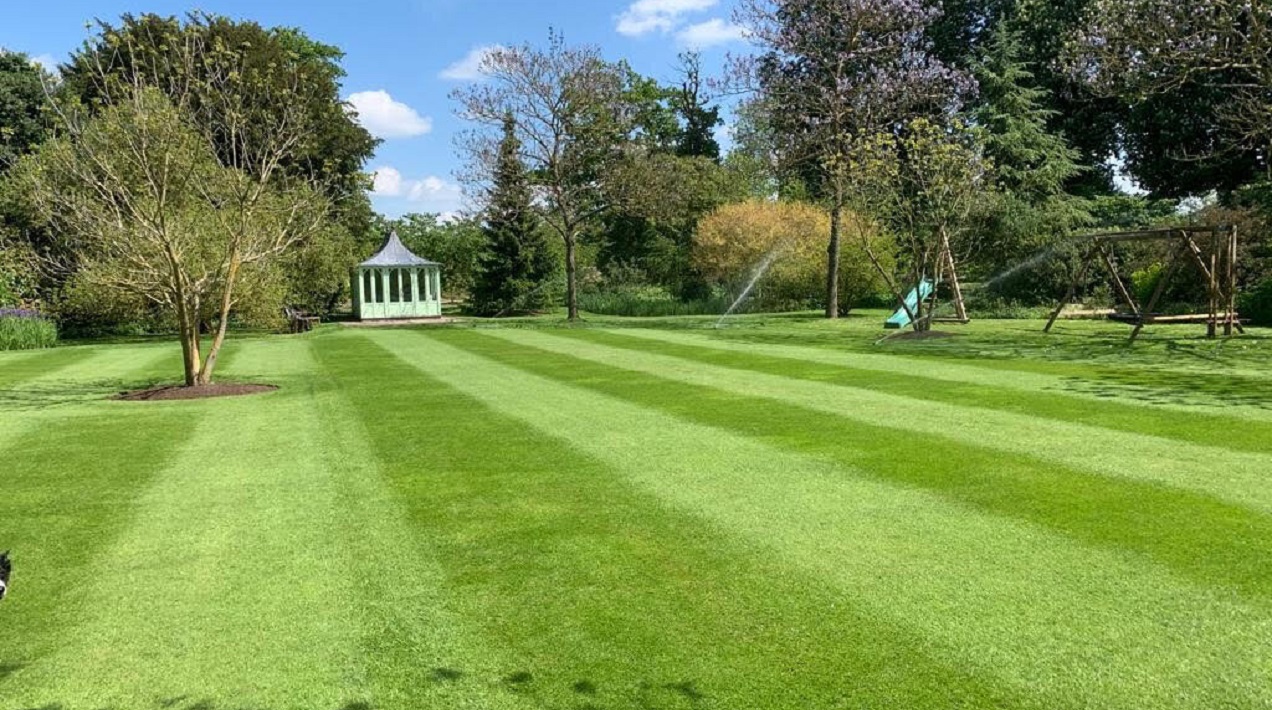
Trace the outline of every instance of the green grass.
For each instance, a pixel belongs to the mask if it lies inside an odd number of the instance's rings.
[[[358,330],[329,327],[310,335],[232,340],[223,359],[223,379],[280,384],[279,392],[245,399],[155,403],[111,402],[109,393],[176,379],[177,349],[163,340],[0,354],[0,547],[15,550],[12,596],[0,605],[0,709],[549,708],[1256,708],[1272,706],[1272,375],[1267,331],[1221,344],[1196,337],[1196,328],[1156,328],[1132,349],[1117,326],[1077,322],[1044,337],[1035,321],[977,322],[949,340],[881,340],[877,312],[831,324],[805,315],[742,316],[717,329],[708,316],[641,320],[595,316],[581,327],[564,327],[555,316],[441,329]]]

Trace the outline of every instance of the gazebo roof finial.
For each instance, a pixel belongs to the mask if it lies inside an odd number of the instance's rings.
[[[437,265],[437,263],[420,257],[411,252],[400,240],[396,232],[392,230],[382,246],[375,255],[359,265],[365,267],[401,267]]]

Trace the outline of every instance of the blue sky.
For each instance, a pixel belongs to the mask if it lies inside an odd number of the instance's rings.
[[[675,78],[676,54],[693,45],[703,52],[705,67],[713,71],[722,65],[727,52],[742,49],[737,28],[730,25],[731,0],[341,0],[204,0],[197,4],[159,0],[48,0],[20,3],[0,11],[0,47],[28,53],[43,62],[61,61],[88,36],[85,23],[97,17],[111,22],[126,12],[180,14],[194,8],[273,25],[298,26],[316,39],[339,46],[346,52],[344,97],[357,104],[368,128],[386,140],[366,169],[377,173],[376,209],[394,216],[410,211],[453,212],[463,205],[454,174],[460,162],[454,153],[453,136],[461,126],[447,93],[457,86],[479,78],[472,69],[481,47],[545,41],[550,26],[564,32],[567,42],[598,44],[610,60],[627,59],[637,71],[667,80]]]

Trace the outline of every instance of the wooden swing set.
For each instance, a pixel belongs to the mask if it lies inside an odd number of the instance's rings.
[[[1207,336],[1214,339],[1222,326],[1224,337],[1232,336],[1234,330],[1244,333],[1236,308],[1236,291],[1237,232],[1234,226],[1182,227],[1096,234],[1078,238],[1090,244],[1082,256],[1081,265],[1062,300],[1050,316],[1043,332],[1049,332],[1067,305],[1072,301],[1093,265],[1099,261],[1107,270],[1116,296],[1125,310],[1109,314],[1109,319],[1134,326],[1129,340],[1134,343],[1145,325],[1157,323],[1203,323],[1207,325]],[[1156,286],[1148,301],[1142,308],[1118,272],[1112,246],[1119,243],[1149,241],[1173,243]],[[1177,314],[1163,314],[1154,311],[1171,280],[1185,262],[1191,262],[1207,285],[1208,309],[1205,313]]]

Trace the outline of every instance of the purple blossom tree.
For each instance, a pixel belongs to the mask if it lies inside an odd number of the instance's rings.
[[[925,32],[941,11],[923,0],[742,0],[737,19],[761,53],[735,62],[734,73],[748,90],[755,91],[769,112],[779,161],[811,182],[814,193],[826,200],[832,217],[827,251],[826,316],[835,319],[839,313],[839,252],[844,210],[850,188],[850,158],[856,143],[920,117],[951,116],[975,85],[968,75],[945,65],[933,55]]]

